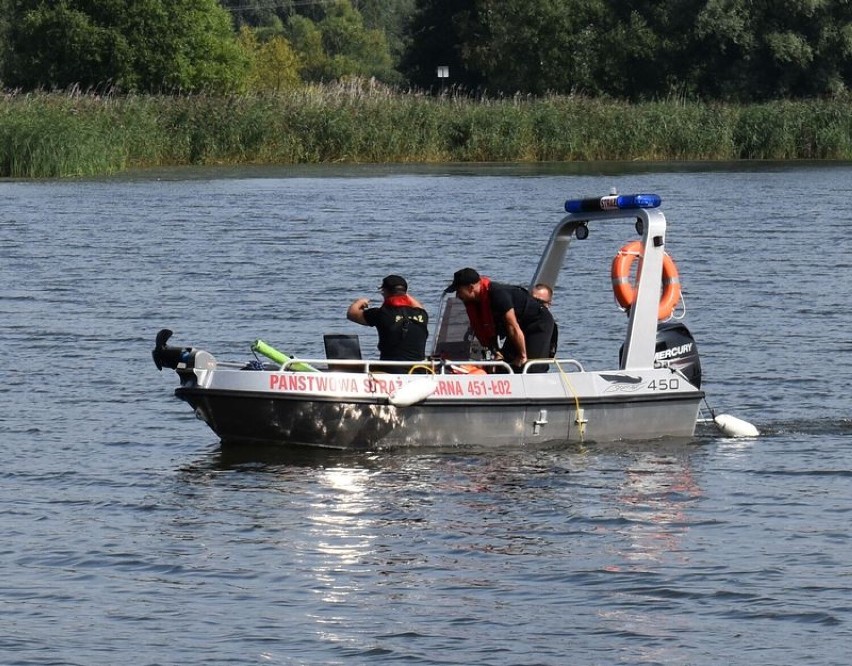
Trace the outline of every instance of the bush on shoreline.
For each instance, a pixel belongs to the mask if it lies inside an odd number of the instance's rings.
[[[782,101],[746,106],[668,100],[638,104],[578,97],[513,98],[476,100],[458,95],[431,97],[414,93],[396,93],[356,81],[347,85],[313,86],[274,95],[256,96],[115,96],[78,93],[9,93],[0,98],[0,176],[20,178],[75,177],[113,174],[131,168],[184,165],[208,165],[328,163],[551,162],[592,161],[852,159],[852,114],[844,100]]]

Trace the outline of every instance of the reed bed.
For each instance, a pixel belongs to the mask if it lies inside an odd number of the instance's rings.
[[[433,97],[415,93],[398,93],[360,82],[344,85],[307,87],[273,96],[123,96],[58,93],[6,94],[0,98],[0,177],[39,178],[105,175],[136,167],[229,164],[503,162],[626,160],[738,160],[852,159],[852,115],[848,100],[784,101],[748,106],[697,103],[674,99],[640,104],[576,97],[476,99],[453,93]]]

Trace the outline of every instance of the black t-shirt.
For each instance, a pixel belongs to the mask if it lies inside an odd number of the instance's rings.
[[[526,349],[529,359],[552,357],[551,344],[555,345],[554,330],[555,325],[550,311],[522,287],[492,282],[490,286],[490,304],[500,345],[499,350],[511,365],[518,355],[513,343],[508,338],[504,315],[512,308],[525,337]],[[540,365],[534,371],[545,372],[548,366]],[[502,342],[499,338],[505,338]]]
[[[364,311],[364,317],[367,324],[376,328],[379,336],[378,348],[380,352],[380,360],[420,361],[425,358],[425,348],[428,335],[428,315],[424,309],[409,307],[393,307],[386,305],[376,308],[370,308]]]
[[[506,330],[504,316],[510,309],[514,309],[515,315],[522,330],[526,330],[528,326],[538,321],[542,316],[543,305],[538,301],[523,287],[492,282],[490,286],[490,302],[498,335],[506,336]]]

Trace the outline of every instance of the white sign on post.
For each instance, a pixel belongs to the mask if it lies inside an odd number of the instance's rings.
[[[437,78],[449,78],[449,66],[437,66]]]

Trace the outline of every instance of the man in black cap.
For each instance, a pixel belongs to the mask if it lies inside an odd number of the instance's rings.
[[[464,302],[472,329],[483,346],[500,354],[505,361],[518,370],[531,359],[544,359],[550,356],[550,343],[553,331],[554,321],[548,308],[531,296],[527,290],[521,287],[494,282],[471,268],[464,268],[454,274],[453,282],[446,288],[445,293],[455,292],[458,298]],[[543,364],[531,367],[530,372],[546,372],[549,366]],[[506,338],[500,345],[499,338]]]
[[[407,293],[408,287],[406,280],[398,275],[388,275],[383,280],[379,289],[383,296],[383,304],[379,307],[370,307],[368,298],[358,298],[348,307],[347,316],[349,320],[362,325],[376,327],[379,336],[378,347],[380,354],[380,360],[421,361],[425,359],[425,347],[428,334],[428,314],[421,304]],[[382,371],[407,372],[410,366],[382,367]]]

